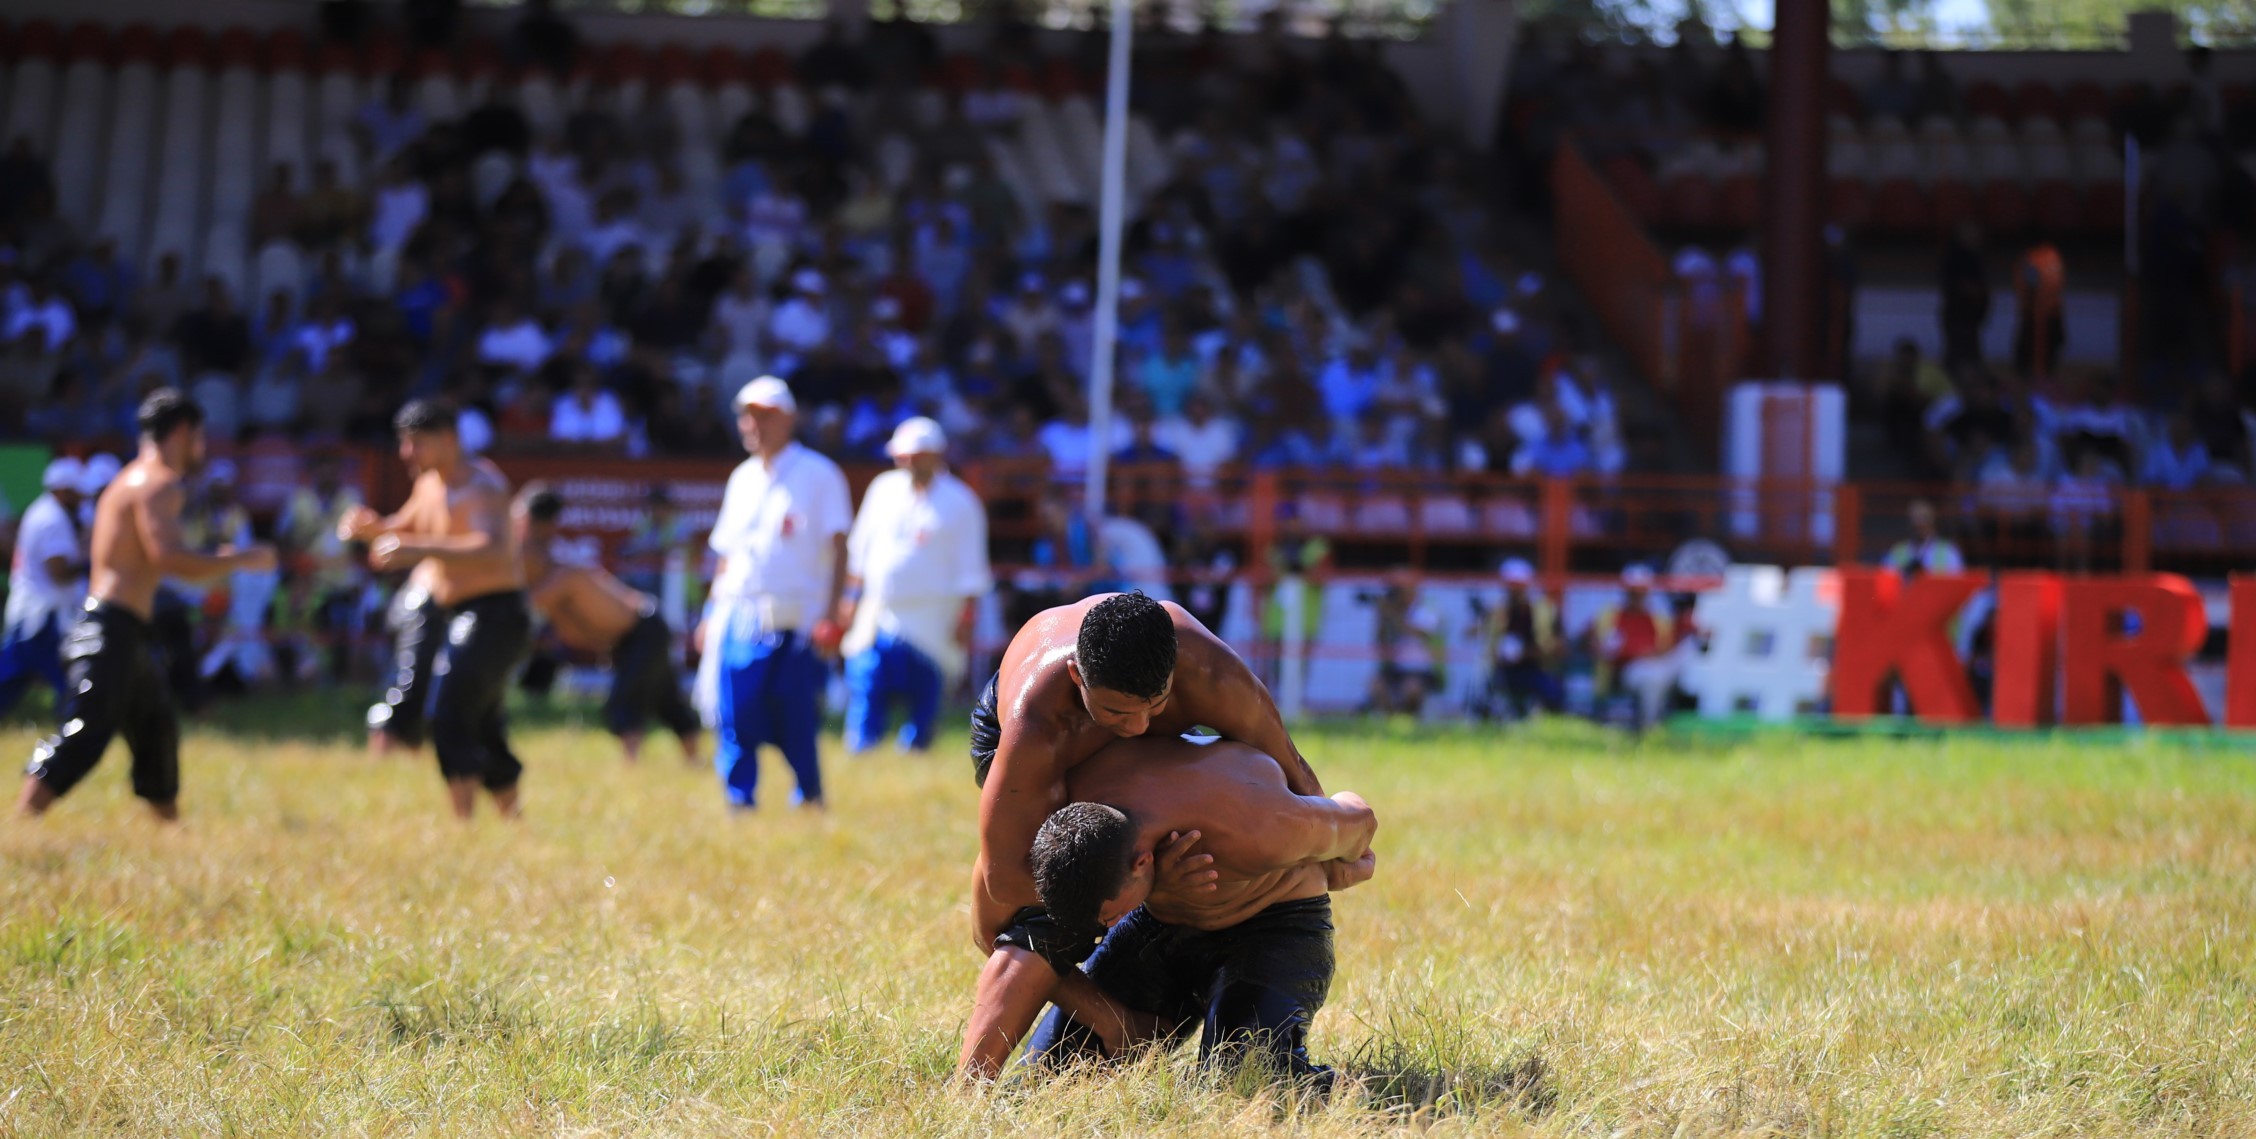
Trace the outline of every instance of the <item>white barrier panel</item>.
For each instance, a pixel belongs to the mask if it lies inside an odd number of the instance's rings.
[[[1774,566],[1731,566],[1721,589],[1701,594],[1695,612],[1696,623],[1708,634],[1707,650],[1687,666],[1682,683],[1698,700],[1701,716],[1716,717],[1751,711],[1766,720],[1784,720],[1817,706],[1826,696],[1833,636],[1839,613],[1839,584],[1834,570],[1800,567],[1789,574]]]

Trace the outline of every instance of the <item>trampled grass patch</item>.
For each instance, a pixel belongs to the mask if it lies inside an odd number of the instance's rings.
[[[1444,1133],[1953,1135],[2256,1134],[2256,761],[2232,749],[2162,743],[1759,737],[1640,742],[1566,725],[1507,733],[1337,725],[1301,733],[1328,787],[1362,790],[1382,814],[1379,878],[1338,898],[1340,969],[1316,1051],[1356,1077],[1352,1093],[1323,1102],[1198,1072],[1187,1051],[1111,1072],[952,1093],[946,1085],[976,968],[966,909],[976,801],[959,737],[934,757],[830,761],[832,812],[808,817],[781,806],[788,775],[771,763],[768,808],[731,819],[710,776],[654,753],[635,769],[570,712],[533,717],[521,735],[530,818],[454,825],[430,760],[367,760],[342,699],[232,708],[188,741],[184,829],[155,831],[128,798],[118,755],[43,823],[0,825],[0,1135],[550,1134],[1135,1135]],[[31,730],[0,732],[0,750],[28,751]]]

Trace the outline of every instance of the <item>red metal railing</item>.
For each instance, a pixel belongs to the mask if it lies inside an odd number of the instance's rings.
[[[1552,170],[1557,254],[1563,269],[1588,301],[1607,330],[1648,383],[1672,401],[1698,439],[1713,444],[1719,430],[1724,392],[1745,370],[1752,350],[1743,291],[1726,276],[1711,290],[1688,291],[1676,277],[1669,256],[1647,235],[1637,214],[1571,140],[1558,147]]]
[[[1234,467],[1203,479],[1170,467],[1115,467],[1110,512],[1142,520],[1179,568],[1224,551],[1241,571],[1262,575],[1287,552],[1319,551],[1343,571],[1413,570],[1423,574],[1492,574],[1502,557],[1527,557],[1550,582],[1612,571],[1633,560],[1663,566],[1671,553],[1695,538],[1715,542],[1734,561],[1789,565],[1873,564],[1912,534],[1907,519],[1917,500],[1933,505],[1940,529],[1975,567],[2038,567],[2095,572],[2171,571],[2212,577],[2256,563],[2256,489],[2157,490],[2115,487],[2086,496],[2046,488],[2015,495],[1950,484],[1852,483],[1644,475],[1565,480],[1413,472],[1257,471]],[[621,537],[651,484],[668,484],[689,535],[701,534],[732,464],[726,460],[504,459],[512,479],[548,478],[604,507],[590,512],[585,528],[609,542]],[[1042,463],[996,461],[966,464],[959,472],[987,502],[996,563],[1024,564],[1036,542],[1055,531],[1080,504],[1079,483],[1055,480]],[[395,459],[374,449],[359,458],[373,504],[395,505],[407,489]],[[847,469],[856,494],[882,467],[860,464]]]

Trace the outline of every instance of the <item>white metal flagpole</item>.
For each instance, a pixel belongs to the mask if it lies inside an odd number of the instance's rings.
[[[1129,0],[1111,0],[1109,53],[1103,146],[1100,209],[1100,245],[1090,381],[1089,415],[1090,449],[1088,461],[1085,510],[1093,526],[1105,514],[1107,471],[1110,449],[1118,317],[1117,311],[1125,204],[1125,175],[1132,12]]]

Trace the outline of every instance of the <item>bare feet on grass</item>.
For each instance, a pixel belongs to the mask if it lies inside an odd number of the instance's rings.
[[[34,818],[42,816],[58,797],[55,793],[36,777],[26,775],[21,788],[18,803],[18,812],[24,818]]]
[[[449,779],[447,783],[450,802],[455,815],[459,820],[468,821],[474,817],[477,799],[482,787],[477,779]],[[511,787],[490,791],[496,813],[506,820],[516,820],[523,817],[517,787]]]

